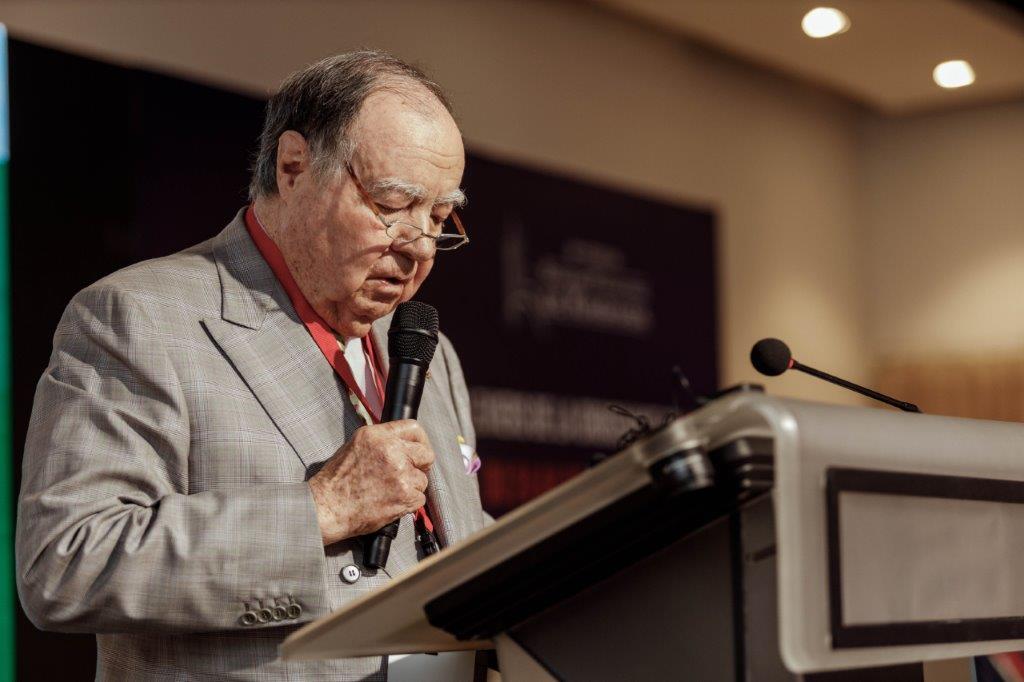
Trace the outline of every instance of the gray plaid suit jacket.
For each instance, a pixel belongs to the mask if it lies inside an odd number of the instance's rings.
[[[19,596],[29,618],[41,629],[97,633],[99,679],[122,680],[386,680],[386,662],[379,657],[296,664],[277,661],[277,644],[300,624],[321,617],[416,564],[411,517],[404,518],[386,570],[348,585],[339,575],[345,565],[361,565],[361,547],[353,540],[323,548],[307,480],[362,424],[338,379],[296,315],[284,291],[250,239],[240,213],[218,236],[181,253],[128,267],[81,291],[69,304],[56,331],[50,363],[39,382],[25,450],[17,523],[16,553]],[[419,415],[437,456],[428,487],[428,508],[443,547],[464,538],[484,524],[476,478],[466,473],[456,437],[475,443],[464,378],[451,344],[443,338],[432,362]],[[293,606],[289,617],[245,627],[240,620],[245,610]],[[389,317],[375,323],[372,336],[383,359]]]

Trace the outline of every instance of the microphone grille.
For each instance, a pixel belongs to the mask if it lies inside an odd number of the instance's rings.
[[[775,338],[766,338],[757,342],[751,349],[750,358],[752,364],[757,371],[768,376],[777,376],[789,369],[792,356],[790,349],[783,341]]]
[[[390,358],[403,358],[423,364],[429,364],[436,349],[438,338],[439,317],[436,308],[428,304],[415,301],[407,301],[397,306],[388,334],[388,350]]]

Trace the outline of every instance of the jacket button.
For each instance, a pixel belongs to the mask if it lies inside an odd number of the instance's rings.
[[[263,623],[270,622],[273,618],[273,612],[268,608],[261,608],[257,613],[257,618],[258,622]]]
[[[353,584],[361,577],[361,571],[356,565],[347,565],[341,571],[341,577],[346,583]]]
[[[278,605],[273,607],[272,611],[274,616],[272,616],[274,621],[280,621],[288,618],[288,614],[286,608],[282,606]]]
[[[302,608],[300,604],[292,602],[287,608],[287,613],[288,617],[292,619],[296,619],[300,616],[302,612]]]
[[[249,626],[253,625],[258,622],[258,618],[256,612],[252,610],[248,610],[242,615],[240,620],[242,625]]]

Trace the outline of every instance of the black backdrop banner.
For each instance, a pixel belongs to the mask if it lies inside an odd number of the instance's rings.
[[[464,216],[471,243],[459,251],[439,254],[434,271],[418,296],[441,310],[442,328],[455,342],[469,383],[482,466],[480,474],[485,506],[494,514],[505,512],[582,469],[595,452],[608,452],[631,423],[606,409],[613,402],[658,421],[670,409],[672,364],[680,364],[696,389],[709,393],[717,387],[713,214],[708,212],[672,205],[471,155],[463,182],[471,199]]]
[[[607,452],[631,423],[606,411],[611,402],[660,418],[669,406],[671,365],[679,363],[699,391],[713,391],[717,378],[713,215],[469,154],[464,184],[471,201],[464,214],[472,242],[461,250],[441,255],[419,298],[439,307],[442,327],[458,349],[471,390],[483,464],[480,474],[485,507],[497,515],[582,470],[594,452]],[[53,331],[67,302],[80,289],[124,265],[183,249],[218,233],[245,202],[249,163],[263,119],[263,101],[183,80],[107,64],[13,40],[9,46],[11,148],[10,175],[14,452],[22,452],[36,382],[47,364]],[[19,679],[93,679],[95,667],[93,636],[40,633],[19,613]]]

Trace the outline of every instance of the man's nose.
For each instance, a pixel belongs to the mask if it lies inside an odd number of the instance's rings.
[[[435,254],[435,244],[430,238],[423,236],[410,241],[401,237],[394,239],[391,245],[391,250],[403,255],[417,262],[423,262],[431,260]]]

